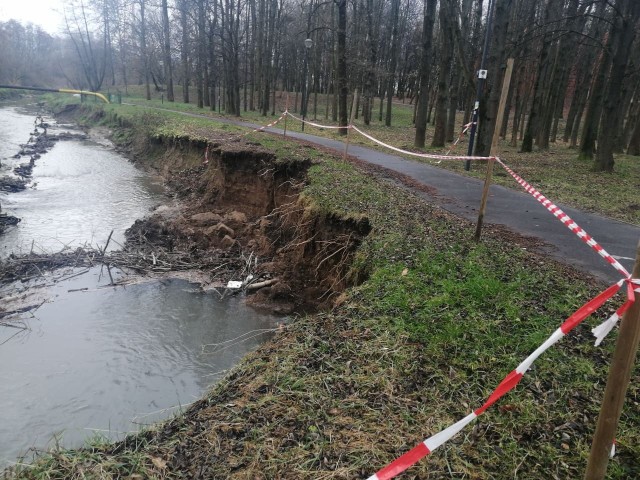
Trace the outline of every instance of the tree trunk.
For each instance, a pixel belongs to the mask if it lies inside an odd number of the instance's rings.
[[[435,109],[435,127],[434,134],[431,145],[433,147],[444,147],[446,138],[447,110],[447,104],[451,67],[453,52],[453,30],[451,24],[451,15],[450,0],[440,0],[439,20],[440,24],[440,43],[441,47],[438,78],[437,85],[437,95]]]
[[[365,81],[363,92],[363,119],[365,125],[370,125],[372,115],[374,95],[375,74],[375,70],[377,59],[377,35],[374,28],[374,11],[373,0],[366,0],[367,4],[366,10],[367,28],[367,34],[368,62],[366,66]]]
[[[622,86],[636,32],[635,26],[640,16],[640,3],[636,0],[618,0],[615,5],[618,12],[614,19],[610,35],[610,50],[613,56],[611,61],[612,65],[603,105],[601,121],[597,139],[598,147],[593,170],[613,172],[614,164],[613,152],[615,145],[616,132],[620,125],[618,119],[621,112],[621,105]]]
[[[167,95],[167,100],[170,102],[174,102],[173,73],[171,56],[170,37],[170,33],[168,11],[167,0],[162,0],[162,12],[163,34],[163,47],[164,67],[164,71]]]
[[[488,66],[488,98],[487,103],[481,101],[476,149],[476,155],[488,155],[494,130],[501,127],[496,125],[498,107],[504,70],[502,66],[506,60],[505,56],[507,41],[507,37],[513,0],[495,0],[495,23],[493,29],[493,39],[490,52]]]
[[[426,133],[429,90],[430,72],[432,60],[432,45],[433,29],[435,18],[435,11],[437,0],[426,0],[424,5],[423,16],[423,22],[421,58],[419,77],[419,89],[415,124],[416,129],[414,145],[419,148],[424,148],[426,140]]]
[[[338,9],[337,51],[337,60],[338,66],[337,71],[337,81],[339,93],[339,126],[344,127],[339,130],[341,135],[347,135],[348,116],[347,107],[348,86],[347,81],[346,46],[347,3],[347,0],[333,0],[337,3]]]
[[[395,88],[395,71],[397,66],[398,46],[398,24],[399,16],[400,0],[392,0],[391,15],[391,20],[393,25],[392,30],[391,52],[388,76],[387,93],[387,107],[385,119],[385,125],[390,128],[391,125],[392,111],[392,104]]]
[[[631,135],[630,141],[627,150],[628,155],[640,156],[640,117],[636,119],[636,123]]]
[[[183,77],[182,81],[183,99],[183,103],[189,103],[190,100],[189,95],[190,77],[189,58],[188,53],[190,49],[189,40],[187,6],[187,0],[181,0],[179,4],[180,14],[180,20],[182,32],[181,56],[182,72]]]
[[[143,63],[145,86],[146,100],[151,100],[151,94],[149,78],[149,58],[147,45],[146,30],[146,19],[145,14],[146,0],[140,0],[140,39],[141,51],[143,58]]]

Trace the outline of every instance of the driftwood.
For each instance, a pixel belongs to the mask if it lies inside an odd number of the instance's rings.
[[[278,278],[272,278],[274,279],[270,279],[259,282],[249,284],[245,287],[247,291],[251,291],[260,289],[274,284],[278,282]]]

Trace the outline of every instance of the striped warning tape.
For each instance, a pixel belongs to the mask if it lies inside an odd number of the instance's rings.
[[[452,438],[507,393],[515,388],[537,358],[571,331],[617,293],[623,285],[627,282],[627,300],[624,305],[617,310],[613,317],[619,317],[635,300],[634,292],[640,292],[640,288],[635,288],[636,285],[640,285],[640,280],[634,279],[622,279],[583,305],[564,321],[556,331],[542,344],[501,381],[482,406],[457,422],[423,441],[415,447],[386,466],[367,479],[370,480],[388,480],[403,472]],[[597,330],[612,320],[609,319],[593,331]],[[599,336],[597,344],[602,340]]]
[[[351,124],[351,128],[366,138],[382,146],[403,154],[418,157],[439,160],[489,160],[495,157],[476,156],[446,155],[419,153],[408,151],[394,147],[379,140],[364,132]]]
[[[263,131],[266,129],[274,126],[282,120],[287,114],[286,110],[279,118],[272,122],[264,126],[255,129],[243,135],[244,136],[256,132]]]
[[[461,131],[456,139],[452,144],[445,154],[445,155],[449,155],[457,146],[463,137],[473,124],[477,123],[475,122],[469,122],[463,126]]]
[[[630,273],[583,229],[562,210],[536,189],[518,175],[499,158],[494,157],[456,155],[442,155],[411,152],[387,144],[364,132],[353,125],[349,125],[347,128],[353,129],[361,135],[377,144],[406,155],[437,160],[495,160],[529,193],[544,206],[566,226],[607,261],[626,278],[630,278]],[[285,110],[280,118],[270,124],[253,131],[261,131],[275,125],[287,115],[297,120],[319,128],[337,129],[345,127],[327,126],[301,119]],[[474,123],[467,123],[459,137],[470,127]]]
[[[516,181],[520,185],[555,216],[584,242],[592,248],[626,278],[630,278],[630,275],[626,269],[601,246],[583,229],[562,210],[536,189],[518,175],[498,158],[495,159]]]
[[[331,126],[323,125],[309,121],[305,119],[305,120],[294,115],[289,112],[286,112],[286,114],[294,119],[304,123],[318,128],[325,129],[334,129],[351,128],[351,125],[350,125],[346,127],[335,126]]]
[[[424,154],[407,151],[387,144],[362,131],[353,125],[347,126],[375,143],[403,154],[424,158],[440,160],[496,160],[520,185],[581,239],[597,252],[625,277],[583,305],[564,321],[558,329],[542,344],[501,381],[482,406],[454,424],[428,438],[400,457],[368,478],[368,480],[388,480],[403,472],[452,438],[506,394],[515,388],[534,362],[545,352],[615,295],[626,282],[627,284],[627,300],[613,315],[592,330],[598,346],[615,326],[623,314],[635,302],[635,293],[640,293],[640,280],[632,279],[626,269],[564,212],[496,157],[468,156],[456,156],[448,155],[451,149],[444,155]],[[327,126],[301,119],[286,111],[278,120],[253,131],[261,131],[276,124],[287,115],[295,119],[319,128],[337,129],[345,127]],[[452,146],[456,146],[462,136],[472,124],[468,123]],[[611,456],[615,455],[615,441],[611,449]]]

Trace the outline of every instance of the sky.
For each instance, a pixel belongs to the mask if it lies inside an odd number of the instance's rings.
[[[64,0],[0,0],[0,21],[5,22],[13,18],[23,24],[30,22],[41,27],[42,29],[51,34],[56,34],[60,32],[63,21],[62,12]]]

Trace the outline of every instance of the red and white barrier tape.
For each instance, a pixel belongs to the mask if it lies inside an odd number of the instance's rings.
[[[496,160],[520,185],[581,239],[597,252],[625,277],[579,308],[539,347],[502,380],[482,406],[454,424],[426,439],[411,450],[368,478],[368,480],[388,480],[403,472],[452,438],[507,393],[514,389],[535,361],[547,350],[615,295],[625,282],[627,283],[627,300],[613,315],[592,330],[598,346],[615,326],[622,315],[635,302],[635,292],[640,292],[634,285],[640,285],[640,280],[631,278],[627,270],[565,213],[548,199],[496,157],[468,156],[454,156],[448,155],[451,149],[444,155],[415,153],[394,147],[379,140],[349,124],[346,128],[351,128],[375,143],[400,153],[418,157],[439,160]],[[318,128],[337,129],[346,127],[327,126],[301,119],[286,110],[281,117],[265,126],[252,131],[261,131],[275,125],[287,115],[297,120]],[[453,149],[473,123],[467,123],[452,147]],[[611,456],[615,455],[615,442],[611,449]],[[208,147],[205,153],[205,163],[207,163]]]
[[[495,157],[473,156],[464,156],[458,155],[454,156],[448,155],[419,153],[403,150],[385,143],[369,135],[352,125],[351,128],[373,142],[390,149],[403,154],[418,157],[439,160],[489,160]]]
[[[520,185],[555,216],[584,242],[592,248],[626,278],[630,278],[630,275],[625,268],[602,247],[583,229],[564,212],[546,197],[518,175],[506,165],[497,157],[496,160]]]
[[[572,330],[618,292],[624,283],[627,282],[627,300],[623,306],[619,308],[612,318],[622,314],[635,300],[634,292],[640,292],[640,288],[635,288],[634,285],[640,285],[640,280],[622,279],[583,305],[564,321],[558,329],[539,347],[502,380],[482,406],[454,424],[428,438],[400,457],[368,478],[368,480],[388,480],[403,472],[453,437],[507,393],[514,389],[538,357]],[[599,326],[594,331],[608,323],[611,319]],[[598,337],[600,342],[602,338]],[[612,326],[607,331],[611,330]]]
[[[462,129],[458,136],[451,146],[450,147],[445,154],[446,155],[450,155],[451,151],[455,149],[460,141],[469,129],[476,122],[470,122],[466,124],[464,124]]]
[[[294,115],[287,111],[286,114],[294,119],[304,123],[318,128],[325,129],[334,129],[351,128],[351,126],[344,127],[336,126],[331,126],[323,125],[312,122],[305,119],[305,120]]]
[[[262,131],[273,126],[274,126],[282,120],[287,114],[286,110],[278,119],[266,125],[253,130],[243,135],[247,135],[251,133]]]

